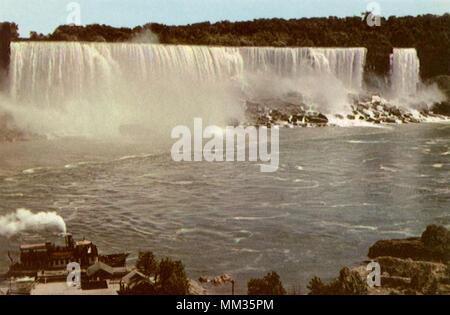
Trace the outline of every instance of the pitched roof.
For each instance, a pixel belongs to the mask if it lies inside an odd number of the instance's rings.
[[[115,274],[114,273],[114,268],[101,262],[96,262],[95,264],[89,267],[86,271],[87,276],[91,276],[94,274],[95,274],[101,270],[102,270],[111,275]]]
[[[87,267],[86,274],[89,278],[90,277],[100,271],[103,271],[112,276],[119,276],[124,274],[129,270],[125,267],[112,267],[102,262],[97,261],[96,263],[88,268]]]
[[[138,278],[149,281],[149,282],[154,283],[154,278],[152,277],[148,277],[139,271],[135,269],[123,277],[122,280],[123,283],[129,285],[132,281],[133,279]]]

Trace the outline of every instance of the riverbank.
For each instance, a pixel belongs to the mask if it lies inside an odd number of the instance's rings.
[[[332,282],[324,285],[319,278],[313,278],[309,284],[310,294],[322,295],[335,294],[378,295],[450,295],[450,231],[443,226],[429,225],[421,237],[402,239],[380,240],[370,247],[368,254],[370,260],[366,261],[360,266],[351,269],[347,268],[342,269],[339,276]],[[380,264],[380,283],[376,283],[376,270],[373,263]],[[368,279],[372,280],[374,285],[368,285]]]

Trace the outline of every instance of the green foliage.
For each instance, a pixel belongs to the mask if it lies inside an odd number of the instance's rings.
[[[152,278],[153,282],[139,280],[139,282],[134,284],[130,290],[125,290],[120,294],[134,294],[169,295],[187,295],[189,292],[189,285],[187,277],[185,273],[184,266],[181,261],[173,261],[169,258],[165,258],[158,262],[155,258],[152,252],[139,252],[138,260],[136,264],[136,268],[145,275]]]
[[[320,278],[314,277],[309,283],[307,287],[310,295],[367,295],[367,287],[366,283],[356,271],[351,271],[347,268],[343,268],[340,272],[339,277],[327,285],[323,283]]]
[[[253,279],[249,280],[247,284],[248,290],[248,295],[285,295],[286,291],[282,284],[279,275],[273,271],[269,273],[262,279]]]
[[[153,253],[151,252],[143,252],[139,251],[138,256],[138,260],[136,264],[136,268],[145,275],[151,277],[151,276],[156,277],[156,276],[158,272],[158,263],[155,258]]]
[[[11,29],[11,40],[17,40],[19,38],[19,34],[18,32],[19,28],[17,24],[15,23],[10,23]]]
[[[188,294],[189,285],[184,269],[184,267],[181,261],[173,261],[169,258],[165,258],[160,262],[159,267],[159,276],[157,281],[157,285],[159,294],[168,295],[184,295]]]

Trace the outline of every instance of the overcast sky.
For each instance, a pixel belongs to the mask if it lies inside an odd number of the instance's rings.
[[[82,25],[95,23],[131,27],[151,22],[155,22],[173,25],[179,25],[207,21],[215,22],[222,20],[236,21],[275,17],[288,19],[290,18],[336,16],[360,16],[361,12],[366,11],[367,4],[374,1],[358,0],[76,0],[80,7],[80,20]],[[52,32],[58,25],[66,24],[69,13],[67,6],[72,0],[0,0],[0,21],[13,21],[19,24],[20,35],[27,38],[31,30],[46,34]],[[450,0],[377,0],[383,17],[393,15],[400,16],[426,14],[443,14],[450,11]]]

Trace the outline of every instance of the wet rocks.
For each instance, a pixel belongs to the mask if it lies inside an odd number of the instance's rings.
[[[297,127],[310,127],[314,126],[318,127],[327,125],[328,121],[329,121],[327,117],[321,113],[312,111],[306,111],[305,109],[306,105],[302,104],[297,104],[282,102],[277,102],[273,100],[264,100],[266,101],[255,102],[247,101],[247,116],[249,121],[253,121],[258,126],[265,126],[269,127],[274,126]]]
[[[291,128],[296,127],[320,127],[329,125],[335,123],[322,113],[316,111],[302,102],[285,101],[274,99],[264,99],[266,100],[246,101],[247,113],[247,119],[250,124],[254,124],[258,126],[265,126],[269,128],[273,126],[282,126]],[[424,110],[407,110],[389,103],[381,97],[376,95],[372,96],[353,96],[353,102],[350,106],[347,113],[336,114],[331,117],[335,120],[363,121],[374,124],[400,124],[419,123],[431,118],[442,119],[446,119],[445,116],[436,114],[429,110],[426,105],[423,105]]]

